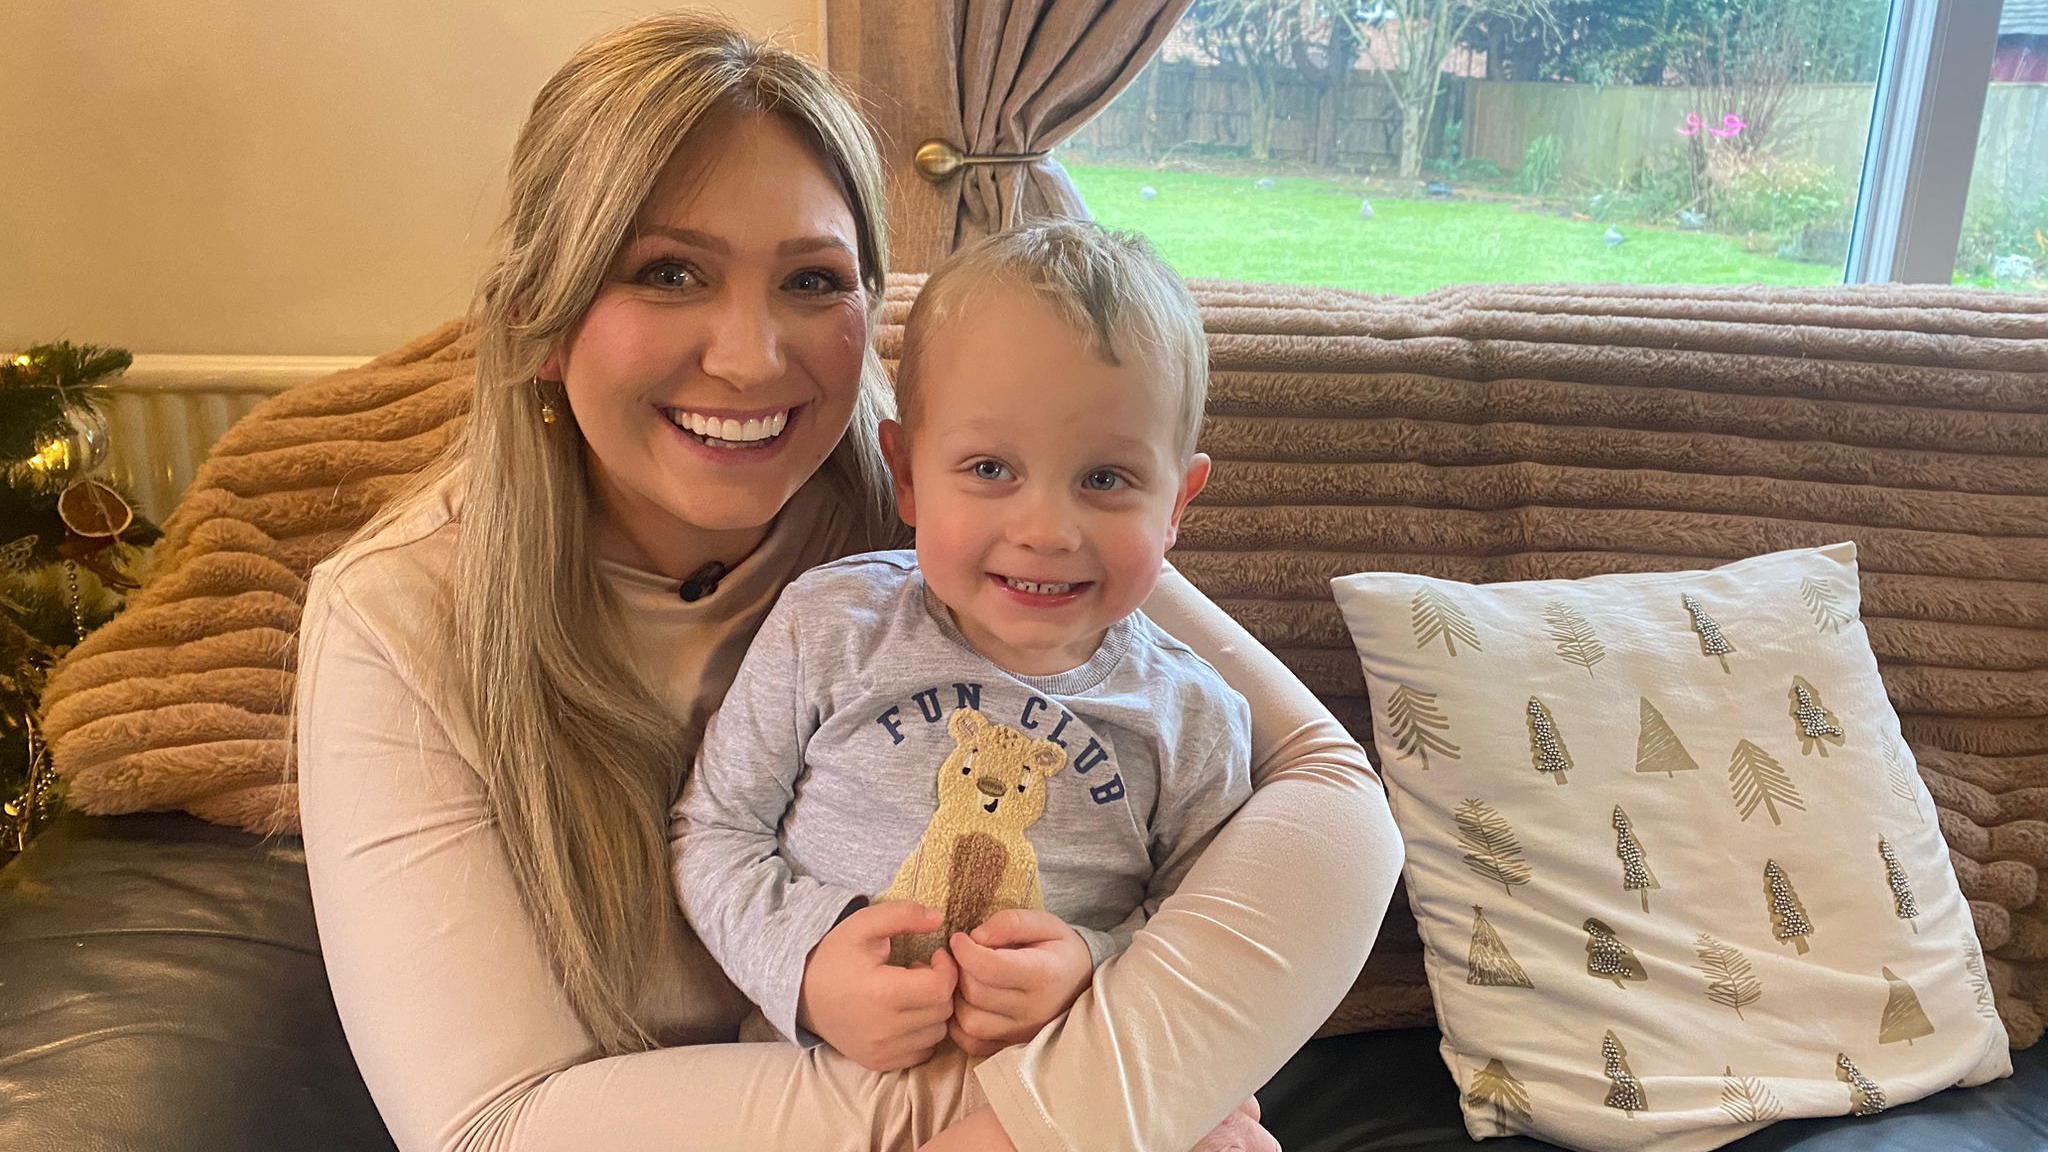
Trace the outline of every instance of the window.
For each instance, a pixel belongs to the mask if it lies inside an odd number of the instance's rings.
[[[1891,0],[1196,0],[1156,58],[1125,92],[1059,151],[1090,210],[1103,224],[1143,231],[1184,275],[1411,293],[1463,282],[1597,281],[1651,283],[1826,285],[1843,282]],[[1979,167],[2042,188],[2048,105],[2012,101],[2031,133],[1979,151]],[[2048,0],[2007,0],[2008,8],[2048,7]]]
[[[2048,291],[2048,0],[2005,0],[1986,98],[1955,267],[1956,283],[2023,291]]]

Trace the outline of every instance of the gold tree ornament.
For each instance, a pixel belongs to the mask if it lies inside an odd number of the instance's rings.
[[[1473,1080],[1463,1099],[1474,1107],[1493,1107],[1496,1127],[1504,1134],[1526,1126],[1531,1122],[1530,1103],[1527,1090],[1499,1059],[1490,1059],[1483,1069],[1474,1074]],[[1511,1119],[1516,1128],[1509,1127]]]
[[[1844,742],[1845,734],[1836,715],[1824,705],[1817,689],[1803,677],[1795,676],[1788,694],[1788,712],[1795,724],[1795,731],[1800,741],[1802,755],[1808,755],[1817,750],[1824,759],[1828,755],[1827,746],[1831,743],[1839,748]]]
[[[1449,655],[1454,657],[1458,654],[1456,644],[1461,641],[1474,650],[1483,650],[1476,632],[1469,620],[1450,597],[1430,586],[1424,585],[1418,588],[1411,602],[1411,618],[1419,649],[1441,638]]]
[[[1639,730],[1635,770],[1639,773],[1663,772],[1672,777],[1678,771],[1696,771],[1699,765],[1684,747],[1662,713],[1645,697],[1639,697]]]
[[[1472,905],[1475,918],[1468,958],[1468,984],[1482,986],[1534,988],[1526,973],[1513,957],[1498,933],[1484,916],[1482,906]]]
[[[1628,816],[1620,806],[1616,804],[1612,814],[1612,824],[1616,833],[1616,852],[1622,866],[1622,883],[1624,891],[1635,891],[1640,893],[1643,912],[1649,912],[1648,891],[1660,887],[1647,862],[1647,856],[1635,834]]]
[[[1585,947],[1587,954],[1586,970],[1589,975],[1613,981],[1618,988],[1626,988],[1624,981],[1640,982],[1647,980],[1647,973],[1631,948],[1622,942],[1607,924],[1596,918],[1588,918],[1582,926],[1588,937]]]
[[[1567,662],[1584,668],[1591,677],[1595,666],[1606,656],[1605,648],[1589,622],[1582,614],[1561,601],[1550,601],[1543,606],[1543,616],[1560,658]]]
[[[1538,697],[1531,696],[1526,707],[1526,717],[1533,767],[1539,772],[1549,774],[1557,785],[1567,784],[1567,773],[1574,765],[1551,711]]]
[[[1708,979],[1706,995],[1712,1002],[1733,1009],[1742,1020],[1742,1009],[1758,1001],[1762,994],[1761,984],[1746,956],[1736,947],[1721,941],[1709,934],[1701,933],[1695,939],[1698,970]]]
[[[1800,590],[1802,600],[1813,617],[1817,629],[1823,633],[1838,633],[1856,618],[1845,606],[1843,594],[1832,581],[1826,578],[1807,576],[1801,579]]]
[[[1748,1077],[1735,1077],[1731,1066],[1725,1065],[1720,1097],[1720,1108],[1735,1124],[1770,1124],[1783,1116],[1783,1104],[1760,1079]]]
[[[1467,865],[1480,875],[1498,883],[1512,896],[1514,886],[1530,883],[1531,869],[1523,857],[1523,850],[1511,826],[1489,805],[1477,799],[1466,799],[1454,813],[1460,845],[1466,849],[1463,859]]]
[[[1743,820],[1747,821],[1761,803],[1774,825],[1782,825],[1780,809],[1804,811],[1804,805],[1795,786],[1780,764],[1760,747],[1745,739],[1739,741],[1731,757],[1729,777],[1733,799]]]
[[[1901,755],[1896,741],[1886,740],[1882,752],[1885,762],[1889,793],[1914,812],[1917,822],[1924,825],[1924,815],[1918,802],[1918,797],[1910,771]]]
[[[1632,1117],[1635,1112],[1647,1110],[1648,1102],[1642,1084],[1634,1075],[1627,1062],[1627,1052],[1611,1028],[1605,1032],[1602,1043],[1603,1071],[1612,1084],[1604,1102],[1606,1106],[1624,1111]]]
[[[1915,992],[1908,982],[1894,973],[1889,967],[1882,967],[1881,972],[1888,985],[1888,996],[1879,1027],[1879,1044],[1889,1044],[1904,1040],[1910,1047],[1913,1040],[1933,1034],[1935,1029],[1923,1010]]]
[[[1805,955],[1810,949],[1806,941],[1814,929],[1786,873],[1774,860],[1767,860],[1764,871],[1765,892],[1773,937],[1782,943],[1789,942],[1794,944],[1799,955]]]
[[[1881,834],[1878,839],[1878,851],[1884,866],[1887,884],[1892,894],[1897,918],[1905,920],[1916,936],[1918,927],[1914,922],[1919,915],[1917,904],[1906,875],[1887,839]]]
[[[1716,657],[1725,673],[1731,671],[1726,657],[1736,651],[1724,635],[1719,625],[1706,610],[1702,603],[1690,593],[1681,593],[1681,603],[1690,618],[1692,626],[1698,636],[1702,655]]]
[[[96,480],[82,479],[67,486],[58,501],[59,516],[67,529],[82,538],[95,541],[116,539],[134,523],[133,509],[119,493],[111,487]]]
[[[1435,694],[1398,684],[1390,694],[1386,711],[1386,720],[1395,746],[1403,755],[1419,756],[1425,771],[1429,769],[1430,752],[1451,760],[1459,759],[1460,748],[1446,737],[1448,721],[1437,708]]]
[[[1849,1085],[1851,1092],[1851,1112],[1857,1116],[1869,1116],[1883,1111],[1889,1106],[1883,1090],[1864,1075],[1846,1054],[1837,1052],[1835,1074],[1838,1079]]]

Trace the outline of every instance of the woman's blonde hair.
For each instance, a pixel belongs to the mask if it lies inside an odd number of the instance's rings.
[[[537,372],[585,312],[665,164],[708,114],[734,108],[781,117],[810,139],[853,211],[871,336],[879,314],[886,257],[882,171],[872,135],[845,92],[827,73],[781,47],[754,39],[715,17],[675,12],[633,22],[582,47],[541,89],[518,139],[509,174],[507,211],[475,296],[470,320],[479,338],[473,407],[463,436],[409,499],[398,500],[365,529],[366,536],[405,516],[454,470],[462,490],[451,661],[478,734],[481,771],[517,882],[575,1009],[606,1054],[645,1049],[655,1041],[633,1016],[648,975],[666,960],[673,900],[668,874],[667,812],[699,733],[686,732],[630,663],[617,606],[598,572],[583,440],[563,425],[543,425],[542,404],[567,411],[560,383],[536,383]],[[878,518],[887,489],[875,431],[890,409],[888,377],[870,342],[851,425],[828,463]]]

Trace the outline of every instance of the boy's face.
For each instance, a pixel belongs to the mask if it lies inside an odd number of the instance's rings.
[[[981,291],[960,316],[927,336],[923,351],[915,428],[885,422],[881,433],[903,517],[914,529],[923,577],[951,611],[963,634],[984,654],[1015,673],[1044,676],[1086,663],[1108,627],[1139,607],[1152,590],[1186,504],[1207,481],[1208,458],[1181,459],[1178,442],[1179,386],[1155,367],[1129,355],[1119,367],[1105,363],[1046,305],[1026,290],[1004,287]]]

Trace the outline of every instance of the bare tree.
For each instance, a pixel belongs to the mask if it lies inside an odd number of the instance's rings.
[[[1204,55],[1218,63],[1238,66],[1246,77],[1251,106],[1249,136],[1251,157],[1260,161],[1270,160],[1275,101],[1283,75],[1293,70],[1297,45],[1304,37],[1305,0],[1196,0],[1182,19],[1182,27]]]
[[[1319,0],[1331,19],[1348,25],[1358,41],[1378,47],[1373,56],[1386,62],[1381,74],[1401,115],[1399,175],[1408,179],[1420,175],[1423,146],[1442,91],[1442,70],[1452,50],[1464,41],[1476,21],[1488,16],[1520,21],[1548,20],[1551,0]]]

